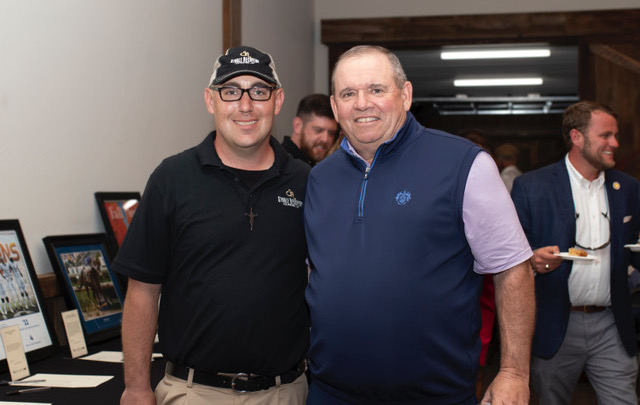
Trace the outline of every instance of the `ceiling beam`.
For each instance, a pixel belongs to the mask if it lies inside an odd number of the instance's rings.
[[[439,46],[445,44],[466,43],[519,42],[550,41],[560,43],[575,42],[577,38],[586,39],[590,42],[624,37],[626,41],[640,41],[640,9],[564,12],[438,16],[347,19],[327,19],[321,21],[321,42],[327,45],[374,44],[396,49],[404,47]]]

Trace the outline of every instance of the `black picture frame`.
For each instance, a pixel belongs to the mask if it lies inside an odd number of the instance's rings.
[[[95,192],[95,198],[103,221],[111,255],[115,258],[124,237],[141,199],[141,194],[138,192]]]
[[[37,277],[22,231],[19,220],[15,219],[0,220],[0,328],[15,325],[19,325],[26,357],[29,363],[55,355],[59,351],[58,342],[45,312],[43,297]],[[8,372],[8,366],[4,349],[0,344],[0,372]]]
[[[89,234],[65,235],[46,236],[43,240],[48,256],[69,309],[77,309],[83,329],[85,339],[88,344],[95,343],[114,337],[119,336],[125,295],[118,278],[111,266],[111,258],[107,244],[107,236],[103,233]]]

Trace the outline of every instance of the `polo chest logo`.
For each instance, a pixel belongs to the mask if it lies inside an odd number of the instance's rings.
[[[278,196],[278,202],[284,206],[296,208],[301,208],[303,205],[303,201],[297,200],[295,197],[294,192],[290,189],[288,189],[285,194],[286,194],[286,197]]]
[[[411,193],[405,190],[402,191],[397,193],[395,197],[397,204],[402,206],[407,204],[411,199]]]

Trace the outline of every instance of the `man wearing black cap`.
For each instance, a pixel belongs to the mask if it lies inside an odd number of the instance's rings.
[[[271,56],[251,47],[237,47],[229,50],[217,60],[209,85],[203,93],[207,109],[215,118],[216,131],[211,132],[201,144],[163,161],[150,177],[138,209],[114,263],[115,269],[130,278],[122,322],[122,337],[125,365],[125,389],[120,405],[173,404],[303,404],[307,393],[304,358],[308,345],[309,321],[304,299],[307,255],[302,215],[308,165],[292,158],[270,134],[274,118],[280,111],[284,96]],[[168,363],[165,378],[157,385],[155,396],[150,385],[150,362],[156,325],[161,349]]]

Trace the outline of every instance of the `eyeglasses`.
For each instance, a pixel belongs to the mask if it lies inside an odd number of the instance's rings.
[[[605,248],[610,244],[611,240],[611,232],[609,232],[609,236],[607,242],[606,242],[602,245],[598,247],[587,247],[580,245],[577,241],[576,239],[575,243],[575,246],[582,249],[595,251],[596,250],[604,249]],[[610,225],[610,220],[608,216],[608,213],[602,213],[601,211],[601,215],[603,215],[607,220]],[[576,213],[576,226],[580,215],[579,213]]]
[[[221,100],[228,102],[236,101],[240,100],[245,92],[249,95],[250,99],[256,101],[266,101],[270,99],[273,91],[277,89],[277,87],[260,86],[255,86],[247,89],[230,86],[224,86],[220,87],[209,87],[219,93]]]

